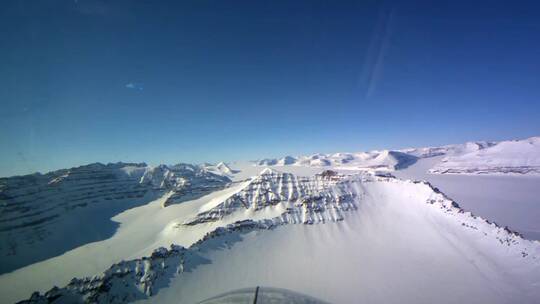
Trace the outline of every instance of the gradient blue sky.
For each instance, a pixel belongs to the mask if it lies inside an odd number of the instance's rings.
[[[152,164],[165,163],[253,159],[275,156],[448,144],[474,140],[496,140],[528,137],[540,134],[540,22],[538,1],[395,1],[192,1],[49,1],[18,0],[2,2],[0,13],[0,176],[51,170],[93,162],[144,161]]]

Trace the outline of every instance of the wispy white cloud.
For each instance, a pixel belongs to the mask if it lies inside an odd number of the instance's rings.
[[[138,90],[142,91],[143,89],[142,85],[134,83],[127,83],[125,86],[126,88],[131,89]]]

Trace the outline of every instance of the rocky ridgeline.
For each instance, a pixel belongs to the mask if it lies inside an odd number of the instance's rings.
[[[64,303],[125,303],[145,299],[157,293],[160,289],[168,286],[171,279],[191,271],[202,264],[208,263],[208,260],[198,254],[200,250],[212,245],[209,241],[218,239],[232,233],[243,233],[258,229],[272,229],[278,226],[270,220],[256,221],[247,220],[237,222],[214,230],[208,233],[204,237],[189,248],[175,245],[171,245],[169,249],[161,247],[157,249],[148,257],[121,262],[113,265],[101,275],[79,279],[74,277],[64,288],[55,287],[44,293],[34,292],[29,299],[18,302],[19,304]]]
[[[53,209],[61,208],[67,210],[78,208],[101,199],[112,200],[127,197],[143,197],[147,189],[139,183],[139,179],[126,174],[121,176],[117,172],[123,165],[114,164],[108,165],[93,164],[91,165],[65,170],[60,170],[45,174],[37,174],[4,178],[0,178],[0,210],[1,232],[8,231],[18,228],[52,220]],[[132,166],[136,168],[142,165],[134,164]]]
[[[463,209],[454,201],[448,197],[436,187],[432,186],[429,182],[423,181],[403,181],[395,179],[393,182],[408,183],[412,182],[423,187],[428,187],[431,193],[430,197],[427,199],[426,203],[440,209],[440,211],[453,218],[465,228],[473,230],[477,234],[487,238],[491,241],[507,247],[507,250],[523,257],[529,257],[534,260],[538,259],[538,254],[540,254],[540,242],[535,240],[531,241],[523,238],[523,236],[507,227],[500,227],[497,223],[492,222]]]
[[[266,170],[246,187],[216,207],[222,211],[222,218],[227,214],[248,208],[266,208],[281,204],[285,204],[290,200],[294,201],[292,210],[311,210],[307,213],[325,213],[327,209],[356,210],[356,204],[361,204],[363,197],[362,184],[375,183],[398,183],[405,193],[423,192],[427,193],[425,207],[435,208],[458,223],[462,227],[498,246],[503,246],[508,254],[514,254],[521,258],[536,260],[540,249],[539,242],[523,239],[519,234],[483,219],[463,210],[453,201],[427,182],[399,180],[388,174],[381,176],[370,174],[347,176],[340,175],[332,171],[326,171],[312,178],[303,178],[270,170]],[[294,223],[312,224],[318,221],[291,221],[288,216],[290,209],[279,216],[258,220],[249,219],[241,220],[213,229],[188,248],[173,245],[168,249],[162,247],[157,249],[148,257],[121,262],[112,266],[101,275],[90,278],[74,279],[66,286],[62,288],[55,287],[43,294],[36,292],[29,299],[18,303],[124,303],[148,298],[168,286],[171,279],[193,270],[200,265],[212,262],[200,255],[201,252],[227,246],[242,239],[238,237],[227,237],[233,234],[241,234],[256,230],[272,230],[282,225]],[[192,226],[205,221],[187,223]],[[212,221],[218,221],[217,217],[212,217]]]
[[[0,178],[0,255],[4,262],[0,268],[0,273],[46,258],[59,254],[86,242],[99,240],[93,235],[109,235],[112,231],[89,232],[94,234],[86,240],[75,218],[86,220],[104,230],[110,221],[111,217],[124,210],[144,204],[161,196],[166,192],[173,191],[172,195],[164,202],[165,206],[198,197],[225,186],[230,182],[229,178],[209,172],[200,167],[186,164],[152,167],[145,164],[124,163],[106,164],[95,163],[89,165],[42,174],[37,173],[30,175]],[[56,234],[61,234],[68,239],[76,239],[78,243],[69,244],[58,240],[64,248],[55,248],[46,242]]]
[[[54,287],[43,294],[35,291],[28,300],[18,302],[19,304],[62,303],[125,303],[149,298],[168,286],[171,279],[181,275],[185,272],[191,272],[200,265],[211,262],[199,255],[199,252],[208,250],[224,244],[231,246],[233,242],[242,240],[238,238],[227,238],[228,235],[236,233],[241,234],[257,230],[272,230],[281,225],[288,224],[279,217],[257,221],[249,220],[238,221],[215,229],[208,233],[189,248],[173,245],[168,249],[161,247],[157,249],[148,257],[126,261],[115,264],[102,274],[97,276],[80,279],[74,278],[69,284],[62,288]],[[462,226],[493,237],[502,246],[520,248],[522,257],[536,259],[536,256],[530,257],[527,248],[534,244],[537,249],[539,245],[523,239],[517,234],[506,228],[501,228],[480,218],[473,216],[462,210],[453,202],[448,200],[443,194],[436,192],[434,198],[427,201],[429,205],[437,206],[446,213],[472,218],[474,223],[467,224],[463,221]],[[377,179],[388,182],[389,178]],[[495,228],[495,231],[486,228],[490,227]],[[372,182],[375,180],[368,180],[365,182]],[[419,183],[429,186],[427,183]]]
[[[156,189],[165,189],[174,191],[172,195],[162,205],[166,206],[197,198],[216,190],[223,188],[231,181],[228,177],[210,172],[203,167],[186,164],[179,164],[172,166],[161,165],[145,172],[141,179],[141,184],[150,184]]]
[[[339,221],[343,219],[342,212],[356,209],[354,202],[356,194],[348,190],[346,177],[333,171],[328,170],[313,177],[299,177],[289,173],[282,173],[266,168],[260,175],[255,178],[244,188],[208,211],[200,212],[196,217],[185,222],[184,225],[195,225],[208,222],[214,222],[222,219],[227,216],[249,210],[256,212],[271,206],[280,206],[284,210],[281,215],[282,220],[287,223],[303,223],[310,224],[328,221]]]
[[[20,303],[125,303],[147,298],[153,295],[157,290],[167,285],[170,278],[185,271],[186,264],[193,264],[190,258],[194,253],[180,246],[171,245],[170,250],[162,247],[157,249],[148,257],[121,262],[113,265],[101,275],[79,279],[73,278],[68,285],[62,288],[54,287],[43,294],[34,291],[30,299],[19,302]]]

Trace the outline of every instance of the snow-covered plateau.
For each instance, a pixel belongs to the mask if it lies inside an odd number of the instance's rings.
[[[440,163],[430,169],[430,173],[449,174],[461,174],[459,173],[471,174],[540,174],[540,137],[535,137],[524,140],[510,141],[504,141],[489,147],[443,158]]]
[[[538,136],[520,141],[478,142],[447,146],[358,153],[337,153],[246,162],[195,165],[97,164],[39,174],[0,179],[0,233],[1,249],[0,302],[49,303],[113,303],[136,302],[161,303],[196,303],[232,290],[258,286],[282,288],[305,294],[329,303],[540,303],[540,242],[534,239],[540,229],[537,219],[540,214],[540,178],[533,169],[519,172],[514,168],[534,167],[540,157]],[[466,170],[447,171],[435,169],[460,163],[451,168],[470,168]]]

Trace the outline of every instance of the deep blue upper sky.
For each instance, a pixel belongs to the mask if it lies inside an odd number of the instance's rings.
[[[165,163],[252,159],[275,156],[447,144],[475,140],[496,140],[527,137],[540,134],[540,6],[534,2],[428,1],[261,1],[53,1],[15,0],[1,2],[0,19],[0,176],[50,170],[93,162],[134,161]]]

